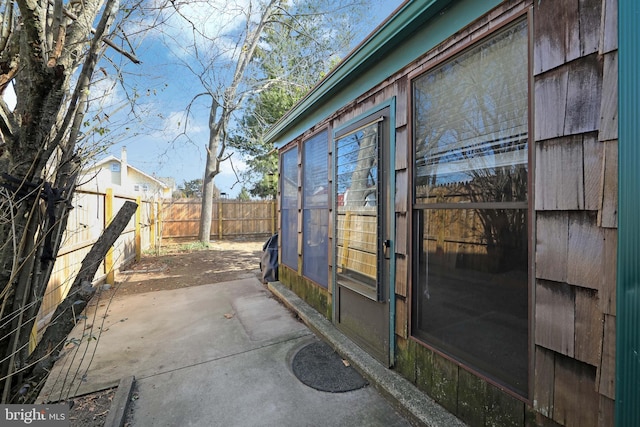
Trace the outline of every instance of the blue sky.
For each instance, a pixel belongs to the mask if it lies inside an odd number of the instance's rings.
[[[133,74],[124,78],[138,87],[138,93],[144,107],[143,122],[139,123],[128,118],[123,112],[119,113],[120,123],[129,121],[124,132],[121,126],[118,131],[112,131],[114,136],[122,134],[127,136],[122,141],[110,147],[105,155],[111,154],[119,158],[122,146],[126,146],[128,163],[148,173],[160,177],[173,177],[177,184],[202,177],[206,155],[205,149],[208,133],[207,124],[208,102],[197,102],[193,105],[194,117],[187,122],[189,139],[179,135],[185,124],[184,113],[188,103],[198,91],[199,86],[192,74],[176,64],[175,57],[164,49],[159,48],[158,40],[149,35],[135,52],[142,62],[139,66],[128,65],[124,68]],[[221,164],[221,173],[214,179],[218,188],[233,197],[240,191],[242,184],[234,184],[236,180],[233,167],[239,172],[246,168],[240,156],[234,156],[233,166],[228,162]],[[370,32],[401,4],[402,0],[378,0],[376,7],[371,8],[377,13],[372,19],[360,25],[366,25],[366,34]],[[110,90],[111,97],[121,102],[124,98],[124,91],[116,87]],[[102,121],[106,127],[117,129],[118,124],[114,118]],[[175,28],[172,37],[180,37],[179,28]]]

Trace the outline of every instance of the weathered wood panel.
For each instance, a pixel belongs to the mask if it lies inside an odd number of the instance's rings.
[[[572,62],[567,65],[568,69],[568,78],[566,108],[566,114],[564,126],[564,135],[568,135],[597,131],[600,123],[600,111],[602,84],[603,63],[597,54],[592,54]]]
[[[535,330],[535,344],[571,357],[574,355],[575,317],[575,295],[573,287],[566,284],[537,280],[536,285]]]
[[[408,336],[408,320],[407,322],[408,315],[407,302],[404,297],[399,297],[394,301],[396,301],[395,326],[395,334],[401,337],[406,339]]]
[[[564,212],[544,212],[536,214],[536,277],[543,279],[561,282],[566,282],[567,275],[568,243],[568,213]]]
[[[618,0],[602,0],[602,26],[600,46],[600,53],[604,54],[612,51],[618,49],[618,21],[617,17],[618,5]]]
[[[600,112],[599,141],[618,140],[618,51],[614,51],[604,55],[602,93]]]
[[[400,213],[407,213],[409,203],[408,198],[411,193],[408,189],[408,184],[409,176],[407,168],[402,170],[396,171],[396,188],[394,204],[394,208],[395,212]]]
[[[599,213],[598,224],[603,227],[608,228],[617,228],[618,222],[617,212],[618,202],[618,140],[604,142],[604,151],[602,171],[601,208]]]
[[[408,219],[406,213],[397,213],[396,216],[396,247],[395,249],[397,254],[407,255],[408,253],[410,241],[407,230],[408,230]]]
[[[598,300],[597,291],[578,287],[575,290],[576,301],[575,334],[575,358],[596,367],[600,366],[602,342],[604,323],[604,316],[598,306]]]
[[[408,127],[404,126],[396,129],[395,154],[395,170],[403,170],[408,168],[409,160],[410,156],[409,154]]]
[[[409,76],[405,75],[395,81],[394,88],[395,93],[396,97],[396,122],[395,127],[399,128],[407,125],[408,115],[408,104],[409,100],[408,95],[408,91],[409,85],[408,81],[408,77]]]
[[[535,9],[534,30],[536,36],[534,40],[534,73],[537,74],[550,70],[563,64],[566,58],[567,30],[568,23],[571,21],[568,16],[567,4],[571,3],[574,7],[574,16],[576,16],[578,3],[576,0],[572,2],[545,0],[543,5],[539,3]]]
[[[584,181],[583,158],[583,137],[579,135],[545,141],[536,143],[536,169],[535,173],[536,187],[536,210],[580,210],[584,208]]]
[[[555,357],[554,352],[541,347],[536,346],[535,351],[534,395],[533,404],[534,408],[546,417],[553,418],[554,390]]]
[[[599,393],[611,399],[615,399],[615,374],[616,330],[615,326],[616,320],[615,316],[605,315],[604,320],[604,330],[602,350],[602,356],[598,373],[597,389]]]
[[[396,294],[404,297],[408,297],[408,257],[403,255],[397,254],[395,260],[396,258],[396,269],[395,292]]]
[[[580,48],[580,55],[585,56],[593,53],[598,52],[601,32],[602,0],[579,0],[579,42],[577,43]]]
[[[617,264],[617,229],[603,229],[605,242],[604,249],[604,275],[601,288],[599,291],[599,303],[601,311],[606,314],[616,315],[616,286]]]
[[[567,67],[561,67],[536,78],[534,87],[535,107],[534,123],[535,135],[536,140],[542,140],[556,138],[563,135],[565,126],[564,122],[567,106],[567,92],[569,73]]]
[[[595,213],[591,212],[571,212],[569,215],[569,238],[567,264],[567,281],[568,283],[597,290],[601,288],[604,275],[604,237],[602,228],[598,227]]]
[[[595,133],[584,134],[583,145],[583,163],[584,185],[584,210],[599,211],[601,204],[602,180],[602,167],[604,155],[604,145],[598,141]]]
[[[615,400],[609,398],[601,395],[600,398],[600,402],[598,418],[598,427],[610,427],[614,425],[615,415]]]
[[[560,36],[564,30],[565,44],[565,55],[564,62],[567,63],[581,56],[581,35],[582,29],[580,23],[580,1],[572,0],[559,2],[563,10],[564,24],[564,29],[561,24],[557,30]]]
[[[600,398],[594,387],[596,371],[595,367],[564,357],[555,357],[555,382],[553,419],[562,425],[568,427],[597,427]]]
[[[600,40],[601,12],[602,6],[601,0],[588,0],[554,1],[546,0],[535,5],[534,29],[536,36],[534,43],[534,73],[538,74],[572,61],[578,58],[598,51]]]

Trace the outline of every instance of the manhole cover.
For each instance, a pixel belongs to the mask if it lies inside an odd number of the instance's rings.
[[[361,388],[368,384],[366,380],[351,366],[345,366],[342,359],[330,346],[323,342],[314,342],[300,349],[295,355],[292,362],[292,368],[293,372],[300,381],[313,388],[322,391],[335,393],[351,391]]]

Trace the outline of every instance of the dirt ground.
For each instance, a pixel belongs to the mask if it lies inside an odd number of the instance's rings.
[[[106,305],[111,298],[118,298],[132,294],[182,288],[255,277],[260,278],[260,270],[259,265],[262,248],[268,237],[263,239],[212,241],[207,249],[195,241],[165,241],[160,248],[159,254],[145,253],[140,262],[131,264],[125,269],[116,273],[116,282],[114,286],[103,285],[90,304]],[[71,399],[73,403],[69,415],[72,427],[102,427],[105,420],[116,389],[110,389]]]
[[[260,276],[259,262],[265,240],[254,240],[212,241],[207,249],[203,247],[197,242],[191,241],[180,241],[164,242],[160,249],[160,255],[148,253],[143,256],[140,262],[131,265],[116,274],[116,284],[112,290],[116,292],[116,297],[130,294],[188,287]]]

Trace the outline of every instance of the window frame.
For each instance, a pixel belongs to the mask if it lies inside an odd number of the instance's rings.
[[[410,339],[490,383],[516,398],[525,402],[532,403],[534,384],[533,378],[534,368],[533,352],[535,348],[534,335],[533,310],[535,275],[535,217],[534,184],[535,146],[533,112],[534,103],[533,36],[533,12],[529,9],[516,13],[491,29],[484,30],[481,36],[466,41],[426,66],[418,68],[408,74],[408,87],[407,91],[409,135],[411,171],[409,181],[411,185],[410,216],[409,232],[411,237],[410,252],[412,267],[410,273],[408,331]],[[416,145],[414,124],[415,106],[413,92],[415,80],[429,73],[463,53],[490,40],[508,27],[518,25],[521,21],[526,21],[527,68],[527,129],[528,133],[527,162],[527,200],[523,202],[499,202],[475,203],[474,208],[482,209],[493,208],[526,209],[527,227],[527,302],[527,344],[528,368],[527,377],[528,381],[527,390],[517,390],[506,386],[503,382],[496,380],[457,357],[443,351],[434,345],[416,335],[416,326],[415,311],[419,264],[416,247],[418,238],[416,234],[420,227],[418,223],[419,213],[429,208],[438,208],[442,209],[457,208],[465,209],[458,203],[421,204],[416,203]]]
[[[289,148],[281,152],[279,156],[280,160],[280,206],[280,235],[279,239],[280,251],[280,255],[279,259],[281,264],[290,268],[296,271],[298,270],[298,260],[299,250],[298,245],[299,223],[298,219],[300,196],[299,191],[300,187],[299,158],[300,154],[298,144],[296,143]],[[284,189],[285,181],[285,169],[286,165],[284,159],[286,155],[295,152],[294,158],[296,173],[296,181],[295,186],[296,190],[295,207],[291,208],[285,207],[285,193]],[[294,215],[295,219],[295,232],[292,236],[288,236],[284,232],[285,228],[283,219],[285,211]],[[285,247],[292,251],[295,247],[295,263],[290,262],[294,260],[285,259]],[[295,240],[295,246],[289,244]],[[288,237],[291,241],[285,240]]]
[[[302,173],[301,211],[303,227],[302,232],[302,276],[328,290],[329,278],[329,218],[331,186],[330,164],[329,163],[330,134],[329,129],[326,127],[304,139],[301,144],[301,175]],[[326,197],[324,206],[307,206],[308,196],[305,190],[306,180],[306,169],[308,168],[307,159],[307,144],[316,143],[322,136],[324,134],[324,139],[318,143],[325,143],[326,177]],[[305,234],[306,226],[309,222],[306,217],[307,210],[312,209],[324,209],[323,213],[326,226],[326,233],[323,247],[326,263],[323,277],[314,277],[306,267],[312,262],[306,259],[306,251],[310,251],[310,247],[307,244],[308,238]]]

